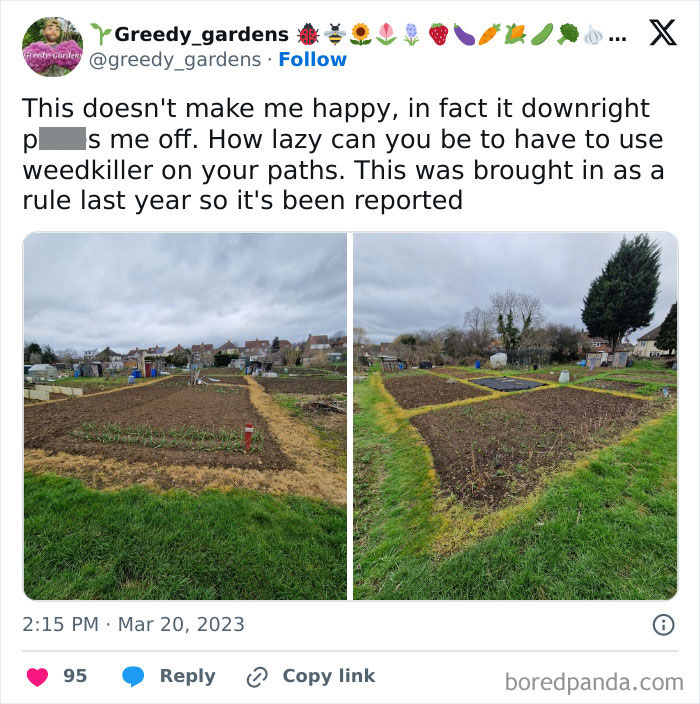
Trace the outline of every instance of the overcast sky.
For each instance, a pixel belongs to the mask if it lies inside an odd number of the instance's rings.
[[[583,327],[580,316],[583,300],[593,279],[600,274],[604,263],[617,249],[622,238],[620,234],[490,234],[354,235],[354,326],[364,328],[373,342],[391,341],[401,332],[438,328],[448,324],[461,325],[465,311],[474,307],[488,308],[490,293],[510,288],[537,295],[544,304],[548,320]],[[677,255],[676,242],[672,235],[649,233],[662,247],[660,288],[652,325],[631,335],[632,340],[662,323],[670,307],[677,299]]]
[[[37,234],[24,240],[24,340],[50,344],[56,350],[72,347],[80,351],[108,346],[123,353],[134,347],[190,345],[202,342],[220,345],[229,339],[241,344],[247,339],[280,337],[296,343],[311,334],[330,334],[346,328],[346,244],[344,235],[278,234],[171,234],[89,235]]]

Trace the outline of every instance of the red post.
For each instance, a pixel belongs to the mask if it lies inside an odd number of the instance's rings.
[[[249,452],[251,448],[251,443],[253,432],[253,425],[246,422],[244,431],[245,451]]]

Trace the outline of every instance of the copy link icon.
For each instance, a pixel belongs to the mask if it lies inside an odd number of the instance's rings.
[[[249,687],[254,688],[258,687],[266,680],[268,676],[268,672],[265,668],[260,666],[255,668],[247,677],[247,683]]]

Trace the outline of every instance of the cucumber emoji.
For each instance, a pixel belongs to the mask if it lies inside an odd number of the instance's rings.
[[[553,30],[553,23],[549,23],[530,41],[534,45],[539,45],[545,42],[552,32]]]

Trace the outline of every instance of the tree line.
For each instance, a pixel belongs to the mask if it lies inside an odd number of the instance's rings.
[[[433,330],[422,330],[400,334],[391,343],[392,352],[402,358],[463,363],[499,350],[540,350],[549,352],[553,362],[567,362],[578,358],[583,351],[582,333],[605,340],[614,352],[629,335],[650,325],[654,317],[654,307],[658,299],[661,249],[646,233],[631,238],[624,237],[615,253],[605,263],[600,274],[591,283],[583,301],[581,317],[585,330],[572,325],[548,320],[543,302],[535,294],[509,289],[492,293],[487,307],[474,307],[466,311],[461,325],[449,325]],[[673,303],[661,327],[656,347],[673,353],[677,348],[677,304]],[[355,347],[362,347],[369,342],[364,328],[354,328]]]

